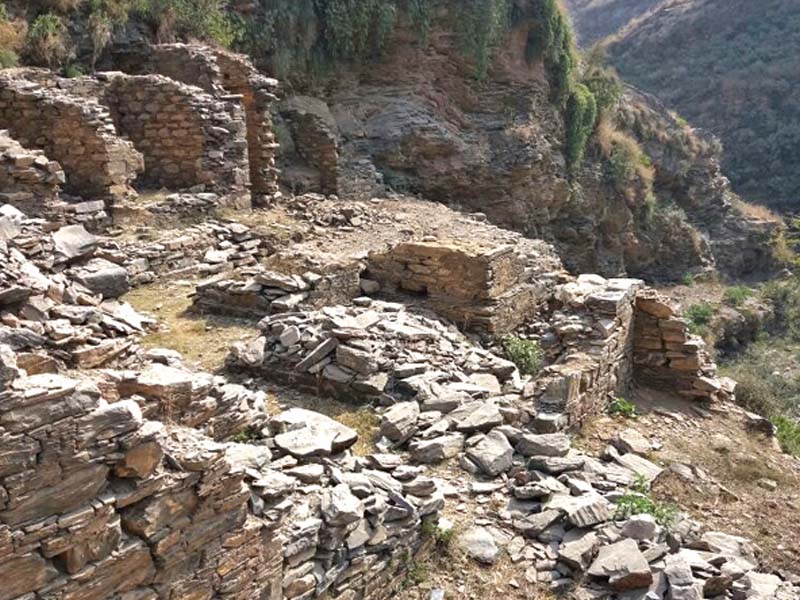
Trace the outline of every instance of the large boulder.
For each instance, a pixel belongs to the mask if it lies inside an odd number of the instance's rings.
[[[468,458],[478,465],[482,472],[492,477],[495,477],[511,469],[512,463],[513,449],[504,434],[497,430],[493,430],[485,436],[476,444],[467,450],[466,454]]]
[[[127,269],[102,258],[95,258],[71,272],[74,280],[83,285],[91,291],[106,298],[116,298],[126,293],[130,287]]]
[[[79,258],[84,257],[92,253],[96,248],[98,241],[97,237],[90,233],[81,225],[70,225],[61,228],[52,235],[54,245],[54,249],[58,258],[65,262],[69,262]]]

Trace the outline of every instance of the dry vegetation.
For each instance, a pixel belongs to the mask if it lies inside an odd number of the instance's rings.
[[[710,528],[725,531],[747,531],[763,552],[763,557],[773,565],[785,568],[796,566],[800,560],[800,459],[781,453],[776,441],[747,428],[742,410],[732,406],[714,407],[712,418],[705,418],[693,410],[691,404],[662,393],[641,390],[635,398],[640,416],[634,420],[598,417],[585,427],[576,445],[598,451],[622,428],[633,427],[651,440],[660,442],[664,447],[648,457],[666,467],[674,463],[687,464],[694,470],[695,480],[690,482],[667,470],[654,487],[654,496],[664,503],[674,503]],[[761,485],[765,478],[778,484],[774,490]]]
[[[158,328],[143,339],[143,346],[151,348],[159,347],[171,349],[179,352],[188,360],[211,372],[219,370],[223,365],[225,357],[231,344],[252,337],[253,323],[245,320],[188,312],[192,302],[188,296],[192,288],[188,283],[185,285],[177,284],[159,284],[141,287],[130,292],[124,297],[136,310],[152,315],[158,319]]]

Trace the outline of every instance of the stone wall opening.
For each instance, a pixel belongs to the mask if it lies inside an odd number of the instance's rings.
[[[264,198],[272,197],[278,191],[275,155],[278,146],[274,137],[270,105],[276,100],[277,81],[261,75],[246,57],[209,47],[189,44],[164,44],[151,46],[118,47],[113,52],[113,67],[132,74],[156,73],[186,84],[200,87],[207,93],[227,102],[241,102],[245,116],[249,177],[252,192],[257,202]]]
[[[244,115],[239,103],[216,98],[200,90],[158,75],[128,76],[116,72],[101,75],[109,81],[105,91],[105,100],[120,131],[130,138],[145,156],[145,170],[140,181],[145,185],[180,189],[203,185],[206,191],[214,191],[236,200],[249,197],[249,173],[247,157]]]

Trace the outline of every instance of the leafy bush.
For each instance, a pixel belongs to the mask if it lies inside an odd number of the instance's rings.
[[[457,28],[463,49],[467,55],[475,64],[476,75],[480,80],[486,75],[492,50],[508,30],[510,23],[510,5],[509,0],[463,0],[457,19]]]
[[[10,68],[18,66],[19,62],[19,58],[17,54],[12,50],[4,48],[0,48],[0,69]]]
[[[595,97],[599,114],[608,114],[618,105],[623,93],[623,86],[616,72],[605,64],[605,53],[602,46],[597,45],[585,56],[585,66],[580,80],[592,93]]]
[[[616,501],[617,507],[615,518],[621,520],[640,514],[650,514],[655,518],[656,522],[664,527],[668,527],[672,525],[678,512],[678,508],[673,505],[660,503],[652,498],[650,485],[643,476],[637,475],[636,480],[623,496]]]
[[[746,286],[738,285],[737,286],[733,286],[726,289],[723,295],[723,303],[732,307],[740,307],[746,300],[754,295],[754,291]]]
[[[545,70],[555,98],[566,99],[572,90],[574,75],[578,62],[571,25],[568,17],[557,0],[539,0],[534,8],[534,18],[538,24],[537,28],[530,32],[526,52],[529,59],[538,56],[543,59]]]
[[[696,335],[704,335],[707,331],[707,327],[718,310],[714,306],[707,302],[701,302],[689,306],[684,312],[684,316],[689,322],[689,330]]]
[[[770,304],[773,312],[773,318],[772,331],[778,335],[787,335],[800,341],[800,279],[795,277],[784,281],[773,281],[766,284],[761,288],[761,298]]]
[[[158,40],[162,42],[173,41],[178,38],[194,38],[207,41],[214,41],[227,48],[232,44],[236,36],[233,22],[226,10],[227,0],[130,0],[129,10],[147,21],[154,29]]]
[[[594,97],[587,87],[578,83],[567,101],[566,110],[566,157],[568,166],[572,172],[582,163],[587,142],[594,129],[597,116],[597,106]]]
[[[26,53],[33,62],[54,69],[60,67],[72,57],[73,53],[66,26],[60,17],[52,13],[46,13],[36,18],[31,25],[27,35],[26,44]]]
[[[694,286],[695,282],[694,273],[688,272],[682,276],[681,281],[682,284],[688,287]]]
[[[501,345],[507,358],[514,363],[522,375],[534,375],[538,373],[542,366],[544,357],[543,352],[538,342],[521,338],[514,336],[506,336],[501,341]]]
[[[617,397],[610,402],[607,407],[607,414],[614,416],[620,416],[627,418],[634,419],[638,417],[638,412],[636,406],[625,398]]]
[[[784,451],[795,456],[800,456],[800,422],[781,416],[777,416],[772,419],[777,431],[776,435]]]

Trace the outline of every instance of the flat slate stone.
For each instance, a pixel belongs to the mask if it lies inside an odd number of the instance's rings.
[[[588,570],[588,574],[593,577],[608,579],[609,586],[616,591],[626,591],[648,587],[653,581],[653,575],[647,562],[638,547],[637,542],[631,539],[626,539],[615,543],[601,547],[596,558]]]
[[[286,431],[275,436],[275,445],[298,458],[313,456],[328,456],[342,451],[353,445],[358,440],[358,434],[352,429],[322,414],[299,408],[293,408],[277,416],[275,420],[285,427]]]

